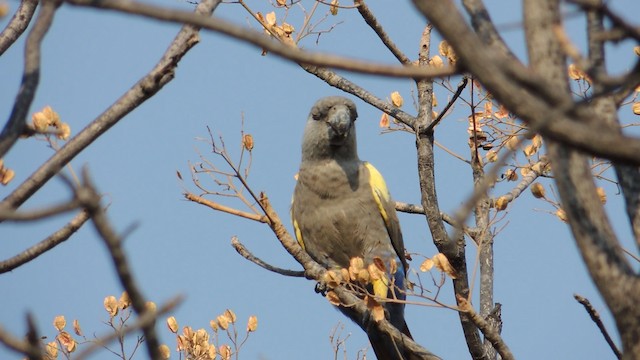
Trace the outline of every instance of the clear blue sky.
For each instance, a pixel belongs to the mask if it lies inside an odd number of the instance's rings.
[[[313,291],[314,282],[272,274],[239,257],[229,245],[234,234],[256,255],[273,264],[287,268],[300,269],[264,225],[216,212],[182,199],[183,186],[174,175],[178,169],[186,179],[184,186],[196,192],[189,180],[188,162],[198,162],[198,152],[223,165],[197,137],[206,137],[208,125],[216,135],[222,135],[233,154],[238,155],[241,116],[256,141],[250,182],[256,191],[265,191],[282,217],[286,219],[299,159],[300,136],[310,107],[318,97],[340,93],[296,66],[271,55],[262,57],[258,48],[215,34],[202,32],[201,42],[183,58],[171,83],[114,127],[71,163],[76,172],[86,164],[109,205],[108,214],[118,232],[139,225],[126,239],[126,249],[145,296],[159,304],[181,293],[187,299],[174,314],[180,325],[208,328],[209,321],[229,307],[237,313],[242,331],[249,315],[258,316],[259,326],[243,350],[242,359],[331,359],[333,352],[327,337],[338,322],[345,322],[350,360],[368,343],[365,336]],[[612,321],[588,276],[567,227],[542,209],[551,210],[547,204],[536,200],[527,192],[510,208],[505,227],[496,239],[496,301],[503,304],[504,338],[518,358],[526,359],[613,359],[613,355],[592,322],[572,295],[577,292],[590,299],[613,333]],[[121,14],[62,5],[43,44],[41,83],[30,113],[50,104],[76,134],[153,67],[180,27]],[[90,225],[84,227],[68,241],[16,271],[0,275],[0,326],[20,335],[25,331],[24,313],[32,311],[43,335],[54,337],[53,317],[61,314],[80,321],[87,336],[106,332],[103,298],[122,293],[105,248]],[[406,133],[379,134],[379,111],[358,100],[359,114],[358,128],[360,156],[381,170],[395,200],[419,203],[415,148],[412,136]],[[448,360],[469,358],[456,313],[442,308],[411,306],[407,308],[408,324],[418,343]],[[304,47],[390,63],[394,61],[353,9],[327,19],[327,26],[341,22],[331,33],[304,42]],[[419,38],[425,23],[406,0],[369,4],[397,43],[412,59],[416,59]],[[452,213],[471,192],[471,174],[465,164],[437,150],[437,185],[443,210]],[[36,224],[0,224],[0,259],[11,257],[61,227],[71,216],[62,216]],[[53,153],[42,140],[21,140],[3,160],[17,172],[13,183],[0,189],[3,198]],[[20,82],[24,38],[0,58],[0,112],[7,119]],[[521,11],[517,2],[486,1],[497,23],[507,30],[506,39],[520,57],[524,54],[522,30],[518,23]],[[383,99],[398,90],[405,98],[404,110],[412,113],[412,81],[345,74],[349,78]],[[437,139],[467,157],[466,133],[468,109],[459,106],[438,128]],[[400,214],[407,249],[430,256],[436,252],[422,216]],[[22,207],[30,210],[68,198],[69,192],[56,178]],[[614,185],[604,184],[610,200],[607,206],[621,237],[631,244],[621,201]],[[612,70],[627,69],[633,58],[630,43],[621,43],[609,59]],[[238,4],[221,5],[215,14],[240,24],[251,22]],[[611,2],[626,15],[640,13],[640,4],[633,0]],[[583,44],[580,19],[570,19],[567,24],[576,44]],[[174,338],[161,323],[158,330],[167,345],[175,349]],[[187,10],[193,7],[183,1],[154,2]],[[451,285],[446,285],[441,299],[453,304]],[[272,11],[267,1],[251,4],[264,13]],[[0,348],[1,359],[21,358]],[[471,242],[467,247],[471,265],[476,251]],[[626,122],[634,121],[628,108],[621,113]],[[440,104],[446,103],[446,93],[438,89]],[[292,15],[291,23],[299,29],[298,17]],[[94,358],[114,358],[105,351]],[[13,11],[18,1],[8,0]],[[0,22],[2,28],[10,17],[4,17]]]

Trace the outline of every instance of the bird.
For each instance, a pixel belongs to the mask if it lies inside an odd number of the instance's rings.
[[[402,235],[394,204],[391,198],[384,179],[378,170],[368,162],[360,160],[357,150],[356,127],[357,112],[355,102],[339,95],[318,99],[311,109],[305,127],[302,142],[302,154],[291,206],[291,217],[297,241],[313,260],[328,269],[349,269],[351,259],[361,258],[365,269],[371,264],[382,261],[382,268],[398,270],[394,272],[388,271],[385,276],[369,285],[369,290],[380,298],[393,298],[400,301],[381,301],[391,324],[407,336],[411,337],[404,315],[404,302],[408,267]],[[412,358],[400,353],[388,334],[382,334],[366,324],[371,319],[358,319],[348,307],[339,306],[339,310],[356,322],[366,331],[376,356],[380,360],[395,360]]]

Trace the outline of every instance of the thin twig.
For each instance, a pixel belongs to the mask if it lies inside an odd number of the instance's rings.
[[[67,224],[62,228],[38,243],[15,256],[6,260],[0,262],[0,274],[11,271],[24,264],[32,260],[65,241],[73,234],[90,218],[86,211],[81,211]]]
[[[574,294],[574,298],[581,304],[582,304],[587,312],[602,334],[608,344],[618,359],[622,359],[622,354],[615,344],[610,336],[597,311],[592,305],[589,300],[578,294]]]
[[[486,340],[489,340],[500,356],[504,360],[515,360],[515,357],[500,335],[493,326],[492,326],[481,316],[475,311],[468,300],[464,296],[457,295],[458,305],[461,311],[468,315],[468,317],[480,330],[483,334]]]
[[[358,11],[368,25],[372,28],[379,38],[387,48],[396,58],[402,64],[406,65],[411,64],[411,60],[403,53],[391,39],[386,32],[383,27],[378,21],[375,16],[371,11],[363,0],[355,0],[354,2],[357,6]]]
[[[446,114],[451,107],[457,100],[466,86],[468,82],[468,76],[464,75],[462,78],[453,97],[449,101],[442,111],[438,115],[424,130],[424,131],[428,133],[432,131],[435,127],[442,119]]]
[[[305,275],[304,271],[298,271],[279,268],[269,264],[254,255],[238,240],[237,236],[233,236],[231,240],[231,244],[238,253],[246,259],[267,270],[276,273],[286,276],[297,277],[304,277]]]
[[[72,199],[72,200],[46,208],[25,212],[19,212],[7,209],[0,209],[0,221],[13,221],[17,222],[38,220],[72,211],[79,208],[81,203],[76,199]]]
[[[161,306],[154,312],[146,312],[139,317],[135,323],[125,326],[119,331],[115,331],[101,337],[99,337],[92,341],[92,345],[84,349],[75,356],[74,357],[75,360],[82,360],[88,357],[96,351],[104,347],[108,344],[133,332],[138,331],[146,326],[152,325],[161,315],[166,314],[176,308],[185,299],[181,296],[177,296],[167,302]]]
[[[185,192],[184,195],[186,199],[194,202],[211,208],[211,209],[220,211],[252,220],[264,223],[266,223],[269,221],[267,217],[263,215],[256,214],[250,213],[232,208],[201,197],[189,192]]]

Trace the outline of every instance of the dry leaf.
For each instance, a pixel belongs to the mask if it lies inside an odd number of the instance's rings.
[[[632,106],[632,110],[635,115],[640,115],[640,102],[634,102]]]
[[[429,64],[434,67],[439,68],[443,67],[444,65],[442,58],[438,55],[435,55],[429,60]]]
[[[177,334],[177,332],[179,328],[176,318],[174,316],[170,316],[172,317],[167,318],[166,322],[169,329],[172,333]]]
[[[0,18],[5,17],[10,11],[10,7],[8,3],[3,1],[4,2],[0,2]]]
[[[53,324],[56,329],[56,330],[61,331],[65,328],[66,324],[66,320],[64,316],[63,315],[59,315],[54,318]]]
[[[226,316],[222,315],[220,315],[216,318],[219,328],[220,328],[224,330],[227,330],[229,325],[229,320]]]
[[[15,176],[15,171],[11,169],[6,168],[2,168],[1,170],[0,168],[0,183],[3,185],[7,185]]]
[[[336,306],[339,306],[341,303],[339,298],[337,294],[333,291],[329,291],[326,295],[327,300],[332,304]]]
[[[509,116],[509,111],[502,105],[500,105],[498,112],[494,113],[494,116],[499,119],[503,119]]]
[[[245,134],[243,137],[242,142],[243,146],[246,150],[251,151],[254,147],[254,141],[252,135],[248,134]]]
[[[60,343],[66,350],[68,352],[73,352],[76,348],[76,342],[73,338],[69,333],[65,331],[61,331],[57,336],[56,338]]]
[[[236,314],[230,309],[226,309],[224,313],[224,315],[228,318],[230,323],[235,323],[237,319],[236,316]]]
[[[249,317],[247,325],[247,332],[254,332],[257,330],[258,322],[257,317],[254,315],[253,315]]]
[[[523,150],[523,152],[527,158],[530,157],[535,154],[538,150],[538,148],[533,144],[528,144]]]
[[[56,135],[58,139],[65,140],[66,140],[70,137],[71,131],[70,126],[66,123],[63,122],[58,125],[58,130]]]
[[[395,91],[390,94],[392,104],[397,107],[402,107],[404,101],[402,97],[399,92]]]
[[[151,301],[147,301],[145,304],[146,311],[148,311],[154,313],[156,312],[157,308],[157,307],[155,303]]]
[[[578,80],[584,79],[584,74],[580,69],[579,70],[575,64],[570,64],[568,68],[568,74],[570,78],[577,81]]]
[[[58,356],[58,345],[56,341],[53,341],[48,343],[47,342],[45,350],[47,355],[50,359],[56,359]]]
[[[538,182],[532,184],[530,190],[534,197],[537,198],[545,198],[545,189],[543,185]]]
[[[74,319],[73,324],[73,326],[75,334],[79,336],[83,336],[83,334],[78,320],[76,319]]]
[[[159,346],[159,352],[162,359],[166,360],[170,359],[171,352],[169,347],[167,345],[163,344]]]
[[[441,253],[437,253],[432,259],[434,263],[434,266],[442,272],[446,273],[447,275],[453,279],[456,279],[457,277],[455,270],[454,270],[449,261],[445,255]]]
[[[514,181],[518,180],[518,176],[515,170],[511,169],[507,169],[504,175],[504,176],[507,180],[508,181]]]
[[[277,5],[281,7],[281,6],[285,6],[287,2],[287,0],[277,0],[276,3],[277,1]]]
[[[103,304],[105,309],[109,314],[112,317],[116,316],[118,312],[118,303],[115,297],[113,296],[107,296],[104,300]]]
[[[326,271],[323,277],[323,282],[324,282],[331,288],[333,288],[339,285],[342,281],[342,272],[339,270],[329,270],[327,271]]]
[[[274,11],[267,13],[265,17],[265,21],[267,25],[272,27],[276,25],[276,15]]]
[[[217,332],[219,327],[218,326],[217,322],[215,320],[211,320],[209,324],[210,324],[210,326],[214,332]]]
[[[434,265],[434,263],[432,259],[428,258],[421,264],[419,268],[421,272],[426,272],[432,269]]]
[[[495,203],[495,208],[499,211],[505,210],[509,202],[507,197],[506,196],[502,196],[498,198]]]
[[[635,46],[633,49],[635,54],[638,56],[640,56],[640,46]]]
[[[230,360],[232,354],[231,349],[229,345],[221,345],[219,349],[219,353],[222,360]]]
[[[510,136],[506,142],[506,144],[505,144],[508,149],[512,151],[516,150],[519,145],[519,141],[517,137],[515,136]]]
[[[332,0],[330,6],[330,13],[334,16],[338,14],[338,7],[339,3],[338,0]]]
[[[598,187],[596,190],[602,204],[606,204],[607,200],[607,196],[605,191],[602,187]]]
[[[382,115],[380,119],[379,126],[382,128],[389,128],[390,124],[389,118],[388,114],[384,113],[382,113]]]
[[[364,263],[363,259],[358,257],[355,257],[350,259],[350,265],[348,270],[349,272],[349,279],[353,281],[356,281],[358,277],[360,270],[364,269]]]
[[[127,308],[131,305],[131,301],[126,291],[124,291],[118,301],[118,307],[122,310],[126,309]]]
[[[561,221],[566,222],[567,222],[568,219],[565,210],[558,208],[555,214]]]
[[[496,151],[494,150],[489,150],[486,155],[486,158],[488,162],[495,162],[498,160],[498,156]]]
[[[284,33],[288,36],[292,34],[295,30],[293,26],[287,23],[283,23],[281,27]]]

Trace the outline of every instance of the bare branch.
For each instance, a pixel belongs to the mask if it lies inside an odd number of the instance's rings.
[[[32,18],[38,4],[38,0],[22,0],[16,12],[5,28],[0,34],[0,56],[19,38],[26,29]]]
[[[0,209],[0,221],[13,221],[17,222],[37,220],[65,213],[77,209],[81,205],[77,199],[72,199],[72,200],[59,204],[51,206],[47,208],[35,210],[27,212],[19,212],[7,209]]]
[[[81,211],[67,224],[63,227],[35,245],[29,248],[17,255],[9,259],[0,262],[0,274],[11,271],[24,264],[32,260],[65,241],[73,234],[90,218],[86,211]]]
[[[465,87],[466,87],[468,82],[468,78],[465,74],[462,78],[458,86],[456,91],[453,96],[449,101],[442,111],[438,115],[427,127],[424,131],[427,132],[432,132],[435,127],[442,119],[447,113],[447,112],[456,101],[457,101]]]
[[[369,104],[390,115],[409,127],[414,128],[415,124],[415,117],[397,108],[387,101],[378,98],[365,89],[350,81],[331,70],[326,68],[308,65],[301,65],[304,70],[314,75],[323,80],[330,85],[353,95],[359,98]]]
[[[620,351],[617,347],[613,340],[610,336],[597,311],[592,305],[589,300],[582,296],[574,293],[574,298],[581,304],[582,304],[587,312],[602,334],[608,344],[618,359],[622,359],[622,355]]]
[[[79,192],[79,196],[87,210],[92,220],[93,225],[101,238],[104,242],[109,252],[116,271],[121,284],[129,296],[133,308],[140,317],[154,311],[147,308],[145,298],[139,288],[135,281],[125,253],[122,247],[122,242],[120,237],[116,234],[107,218],[104,210],[100,205],[100,197],[89,178],[86,168],[83,172],[83,187]],[[144,334],[150,359],[155,360],[161,360],[159,349],[160,344],[155,329],[155,321],[150,321],[141,327]]]
[[[490,325],[487,321],[474,310],[469,301],[465,298],[457,295],[458,305],[461,311],[467,314],[473,322],[480,330],[486,339],[490,341],[490,342],[500,355],[503,360],[515,360],[515,358],[511,351],[495,328]]]
[[[284,58],[303,64],[321,66],[368,74],[393,77],[428,78],[448,76],[456,72],[450,67],[443,68],[408,66],[397,66],[380,64],[348,58],[304,51],[292,46],[277,42],[260,32],[248,29],[223,20],[219,18],[214,19],[184,11],[168,9],[144,3],[125,0],[103,0],[98,2],[89,0],[66,0],[69,4],[84,6],[96,7],[124,12],[143,16],[165,21],[189,24],[224,34],[231,37],[247,42]]]
[[[371,11],[366,4],[364,0],[355,0],[354,2],[357,6],[358,11],[368,25],[372,28],[379,38],[387,48],[396,58],[402,64],[406,65],[411,64],[411,60],[402,52],[390,38],[382,26],[378,21],[375,16]]]
[[[524,175],[522,179],[512,190],[505,194],[497,198],[505,199],[509,203],[513,201],[523,193],[538,177],[543,175],[546,167],[550,163],[546,157],[542,157],[541,160],[532,165],[529,172],[525,175]],[[490,206],[495,208],[497,200],[498,199],[494,198],[490,200]]]
[[[22,83],[19,90],[11,113],[8,121],[0,134],[0,159],[4,156],[24,132],[26,127],[26,117],[34,97],[38,85],[40,73],[40,48],[42,41],[52,22],[55,11],[60,3],[58,0],[45,1],[39,12],[37,19],[26,40],[24,68]]]
[[[185,25],[175,38],[163,56],[153,69],[102,114],[71,139],[22,184],[4,199],[0,204],[0,209],[13,209],[18,207],[29,198],[78,154],[130,112],[159,91],[163,86],[173,79],[175,69],[178,63],[188,50],[198,42],[198,28],[190,25]],[[219,0],[207,0],[200,3],[195,11],[204,16],[212,13]],[[48,1],[44,4],[53,3]]]
[[[513,58],[505,56],[486,47],[478,36],[465,24],[465,20],[451,0],[413,1],[420,11],[429,19],[455,50],[463,69],[473,74],[499,102],[526,122],[533,131],[539,132],[547,138],[566,144],[593,155],[628,164],[640,165],[640,139],[622,134],[599,122],[590,102],[575,103],[567,93],[549,83],[548,79],[542,77],[540,73],[530,71],[524,65]],[[618,146],[622,142],[626,146]]]
[[[268,219],[266,216],[252,213],[250,213],[232,208],[201,197],[189,192],[185,192],[184,195],[186,199],[202,205],[204,205],[212,209],[228,213],[234,215],[246,218],[252,220],[264,223],[268,223]]]
[[[237,252],[246,259],[267,270],[276,273],[286,276],[297,277],[304,277],[306,272],[302,271],[298,271],[279,268],[269,264],[254,255],[240,242],[236,236],[233,236],[231,242],[232,245]]]

